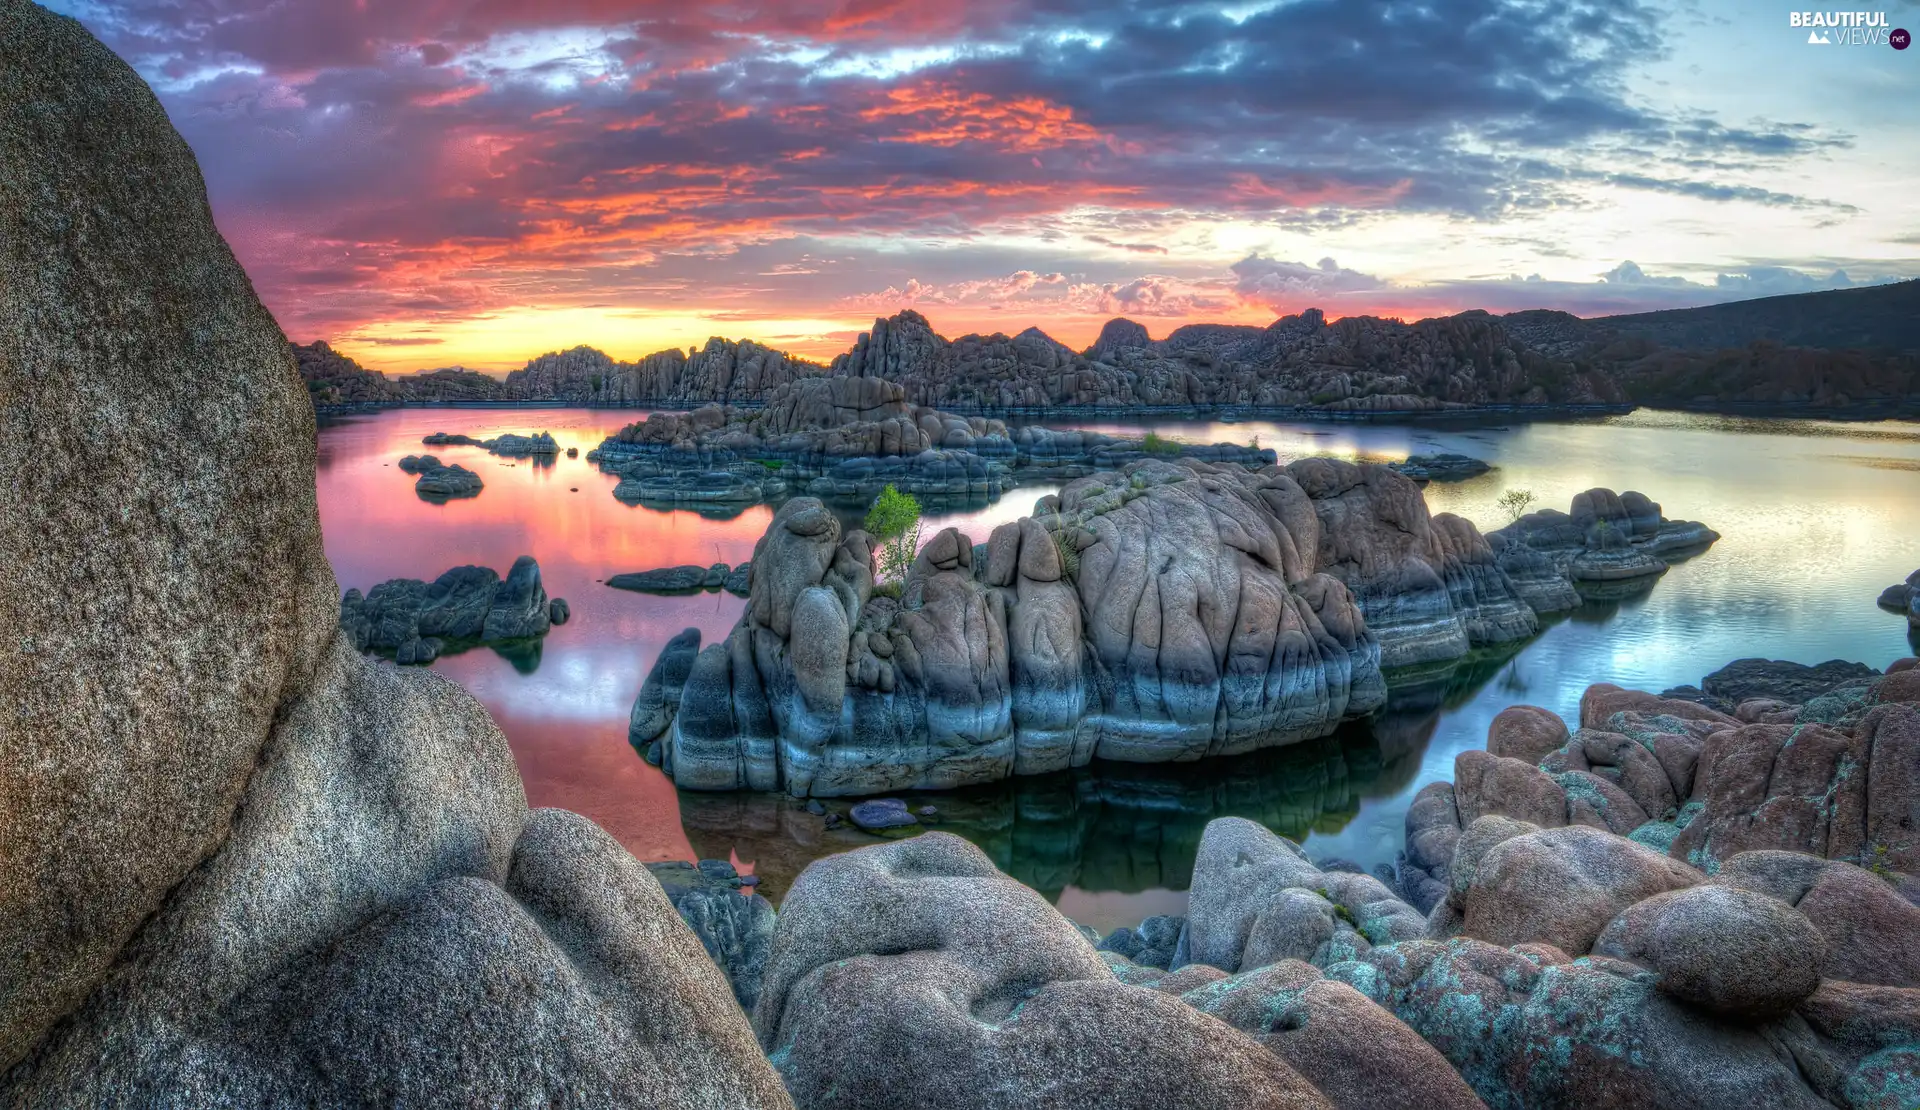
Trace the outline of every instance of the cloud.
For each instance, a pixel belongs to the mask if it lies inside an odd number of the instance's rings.
[[[1303,0],[1233,12],[1191,0],[745,0],[723,5],[666,0],[500,0],[351,4],[327,0],[57,0],[148,76],[202,162],[216,214],[270,308],[297,334],[354,334],[377,322],[436,327],[529,305],[701,303],[799,313],[881,299],[1162,315],[1367,293],[1368,275],[1251,258],[1228,277],[1198,274],[1160,240],[1168,230],[1231,223],[1322,233],[1411,213],[1481,223],[1587,203],[1599,187],[1659,192],[1697,202],[1853,213],[1847,204],[1750,180],[1753,171],[1822,158],[1853,140],[1798,121],[1729,121],[1680,105],[1657,106],[1631,85],[1639,68],[1665,51],[1661,8],[1639,0],[1461,0],[1445,5]],[[924,259],[987,242],[1051,243],[1063,237],[1102,249],[1030,267],[1062,279],[1008,287],[1023,264],[949,275],[893,261],[880,282],[826,259],[916,249]],[[1112,256],[1154,256],[1154,273],[1125,272]]]

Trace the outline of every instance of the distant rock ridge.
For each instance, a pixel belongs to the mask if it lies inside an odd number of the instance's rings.
[[[1597,320],[1541,309],[1496,316],[1480,309],[1411,323],[1361,316],[1329,323],[1316,308],[1265,325],[1188,324],[1155,341],[1138,321],[1111,319],[1087,349],[1077,353],[1032,326],[1014,336],[970,334],[949,341],[912,308],[878,320],[827,367],[748,341],[713,338],[700,350],[668,349],[626,364],[586,345],[541,356],[501,379],[453,367],[388,381],[320,343],[295,349],[316,405],[477,400],[629,405],[760,404],[782,385],[827,374],[894,381],[917,404],[965,413],[1152,407],[1207,410],[1259,407],[1328,415],[1412,416],[1489,408],[1542,411],[1641,404],[1708,409],[1795,405],[1834,410],[1911,406],[1920,380],[1920,339],[1902,319],[1920,299],[1920,282]],[[1815,303],[1859,315],[1852,325],[1821,325]]]

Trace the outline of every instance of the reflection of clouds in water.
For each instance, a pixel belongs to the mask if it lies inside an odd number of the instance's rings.
[[[1198,765],[1204,789],[1167,766],[1130,769],[1123,798],[1107,770],[1092,793],[1064,795],[1055,786],[989,791],[976,819],[1004,867],[1116,924],[1162,911],[1207,818],[1240,808],[1308,841],[1310,852],[1380,863],[1399,849],[1406,803],[1422,784],[1451,777],[1454,755],[1482,745],[1490,719],[1507,705],[1529,701],[1573,718],[1586,685],[1602,680],[1654,690],[1691,682],[1733,658],[1855,659],[1879,666],[1915,650],[1903,622],[1874,606],[1880,590],[1920,566],[1920,538],[1910,528],[1920,462],[1920,429],[1912,425],[1854,425],[1642,414],[1555,425],[1468,427],[1177,422],[1151,425],[1188,442],[1259,440],[1287,457],[1459,452],[1488,460],[1497,469],[1470,482],[1427,486],[1428,505],[1492,528],[1506,521],[1494,502],[1507,488],[1531,488],[1540,506],[1565,510],[1574,493],[1596,485],[1647,492],[1673,517],[1703,520],[1725,537],[1707,555],[1675,565],[1650,594],[1556,620],[1518,655],[1443,693],[1439,705],[1376,722],[1359,750],[1372,751],[1373,772],[1349,760],[1276,760],[1250,788],[1217,786],[1244,776],[1233,768]],[[330,422],[320,435],[319,499],[327,550],[342,586],[367,587],[392,576],[430,577],[467,562],[505,570],[520,553],[539,558],[549,593],[570,600],[574,619],[548,636],[537,672],[527,676],[484,648],[439,661],[434,667],[472,689],[507,731],[534,803],[584,811],[643,858],[736,853],[768,876],[793,871],[818,855],[868,841],[822,839],[818,817],[769,814],[765,796],[686,796],[695,814],[682,826],[682,798],[624,743],[630,703],[663,644],[685,626],[699,627],[707,644],[726,636],[745,602],[723,592],[661,598],[606,588],[604,578],[627,570],[747,559],[773,514],[759,505],[728,521],[621,504],[609,495],[615,482],[582,459],[559,458],[553,468],[505,467],[477,448],[426,448],[419,438],[438,429],[480,436],[548,430],[582,455],[642,412],[626,411],[406,409]],[[437,507],[419,500],[393,462],[426,451],[481,471],[488,486],[478,498]],[[1057,486],[1017,487],[989,508],[928,511],[924,539],[951,523],[979,542]],[[1149,425],[1101,422],[1113,434],[1138,434]],[[961,804],[945,794],[928,799],[944,808]]]

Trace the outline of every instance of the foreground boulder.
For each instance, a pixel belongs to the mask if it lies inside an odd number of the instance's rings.
[[[323,557],[315,504],[313,418],[287,344],[214,228],[195,161],[142,81],[75,22],[19,0],[0,0],[0,543],[20,587],[0,600],[21,651],[0,678],[0,1103],[10,1106],[423,1105],[457,1097],[474,1103],[766,1107],[789,1104],[721,977],[646,870],[591,822],[558,811],[529,811],[506,741],[472,697],[428,672],[403,671],[363,658],[338,631],[338,589]],[[116,497],[76,496],[110,474]]]
[[[1877,599],[1881,607],[1906,617],[1910,625],[1920,628],[1920,570],[1916,570],[1903,582],[1887,588]]]
[[[1121,984],[1079,931],[1035,892],[1001,875],[978,849],[955,836],[932,833],[816,861],[797,880],[783,906],[753,1025],[799,1106],[807,1108],[928,1106],[964,1110],[1039,1107],[1157,1110],[1171,1106],[1228,1110],[1331,1106],[1308,1081],[1246,1035],[1170,996]]]

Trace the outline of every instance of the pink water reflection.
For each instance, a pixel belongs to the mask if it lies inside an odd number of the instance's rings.
[[[330,421],[320,432],[318,495],[326,549],[341,587],[365,589],[394,576],[429,579],[454,566],[471,563],[504,571],[523,553],[539,560],[548,594],[569,600],[573,619],[547,636],[537,670],[527,675],[485,648],[442,659],[433,666],[476,694],[508,736],[532,805],[564,807],[590,816],[642,860],[692,858],[674,787],[626,744],[626,722],[634,698],[661,646],[684,627],[698,627],[707,643],[727,635],[744,603],[726,592],[662,598],[611,589],[602,583],[613,574],[662,566],[746,561],[773,514],[762,505],[725,520],[625,505],[610,496],[617,479],[601,473],[583,457],[606,436],[646,414],[635,410],[449,408],[394,410]],[[486,486],[479,496],[436,504],[419,499],[397,461],[424,452],[479,472]],[[436,430],[487,438],[503,433],[552,432],[563,452],[551,467],[498,458],[477,447],[427,447],[420,440]],[[988,509],[929,518],[926,535],[952,522],[981,542],[996,524],[1025,514],[1050,486],[1019,490]]]

